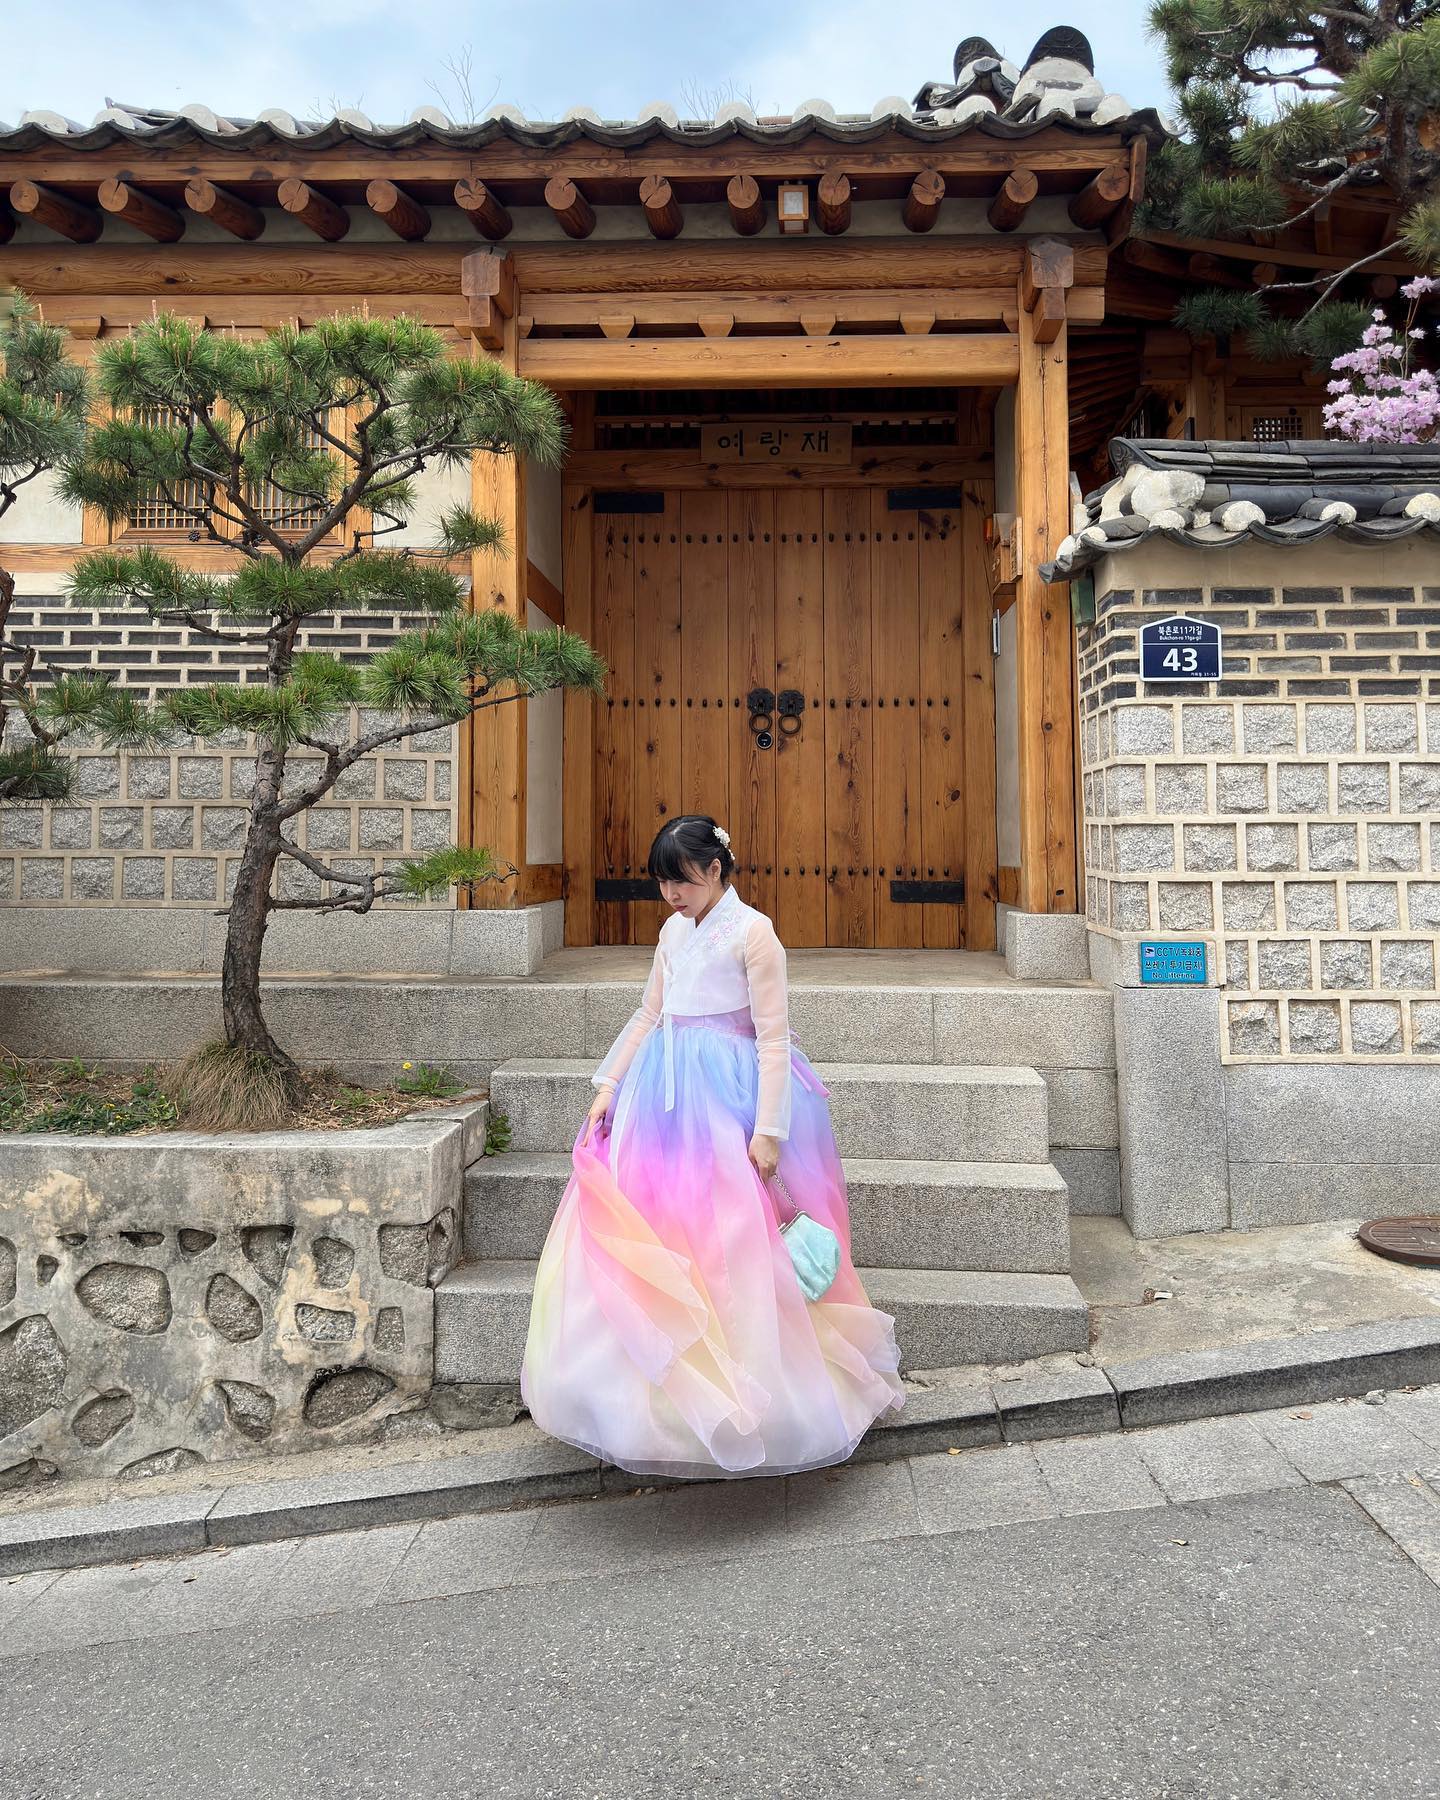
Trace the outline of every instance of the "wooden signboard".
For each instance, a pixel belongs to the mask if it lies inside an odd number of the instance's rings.
[[[852,430],[850,424],[749,421],[702,427],[701,454],[704,461],[716,463],[762,463],[772,461],[794,464],[846,464],[850,463]]]

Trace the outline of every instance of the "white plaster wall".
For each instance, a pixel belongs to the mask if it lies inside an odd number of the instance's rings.
[[[57,477],[45,474],[17,489],[17,501],[0,519],[0,543],[55,544],[79,544],[82,539],[82,513],[79,507],[71,505],[60,497]]]
[[[471,470],[467,462],[452,468],[431,464],[413,480],[418,503],[405,526],[398,531],[387,532],[375,540],[376,549],[398,548],[408,546],[427,548],[436,544],[440,517],[458,505],[469,507],[472,496]]]
[[[562,504],[560,471],[528,462],[525,471],[525,487],[527,518],[527,556],[555,586],[563,591],[562,554]]]
[[[1013,513],[1016,507],[1015,454],[1015,389],[1006,386],[999,394],[994,412],[994,463],[996,506],[997,513]]]
[[[563,861],[563,693],[555,691],[527,701],[526,860],[533,864],[551,864]],[[528,603],[527,622],[531,630],[553,629],[555,623],[532,601]]]

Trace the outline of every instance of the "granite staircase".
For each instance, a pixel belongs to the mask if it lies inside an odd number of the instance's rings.
[[[1019,983],[927,989],[922,982],[910,987],[822,986],[792,991],[792,1019],[826,1086],[849,1189],[854,1260],[873,1304],[895,1316],[905,1369],[1012,1361],[1087,1345],[1087,1308],[1069,1273],[1069,1220],[1073,1198],[1057,1163],[1069,1155],[1083,1185],[1090,1180],[1084,1151],[1056,1149],[1057,1114],[1104,1110],[1114,1085],[1108,994],[1084,985],[1038,988]],[[436,1379],[448,1383],[514,1384],[523,1350],[535,1264],[568,1175],[570,1145],[594,1094],[588,1081],[621,1003],[599,985],[586,1004],[601,1028],[583,1055],[507,1059],[491,1072],[491,1100],[511,1121],[512,1149],[473,1166],[466,1180],[462,1259],[436,1290]],[[877,1061],[844,1060],[862,1045]],[[1034,1062],[1012,1061],[1017,1048]]]

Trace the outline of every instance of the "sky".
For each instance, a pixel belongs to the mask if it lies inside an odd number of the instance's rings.
[[[463,111],[452,70],[470,59],[474,111],[508,101],[532,119],[554,120],[575,104],[592,106],[606,118],[630,118],[647,101],[666,100],[691,117],[728,98],[749,99],[760,113],[791,113],[804,99],[825,98],[842,111],[867,111],[883,95],[912,97],[924,81],[948,78],[955,44],[981,31],[1019,65],[1043,30],[1058,23],[1081,22],[1091,37],[1101,82],[1136,105],[1168,103],[1160,59],[1144,28],[1145,0],[1114,0],[1097,20],[1071,0],[1010,0],[999,27],[993,7],[920,0],[577,0],[281,0],[0,0],[0,120],[14,125],[25,110],[46,108],[86,123],[108,101],[168,109],[198,100],[220,113],[251,117],[267,106],[308,118],[355,106],[381,124],[402,121],[416,106],[439,103],[453,116]]]

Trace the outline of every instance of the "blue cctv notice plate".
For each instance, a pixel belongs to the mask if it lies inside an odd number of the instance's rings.
[[[1140,632],[1141,678],[1146,684],[1182,681],[1219,681],[1223,670],[1221,630],[1210,622],[1181,615],[1143,624]]]
[[[1142,942],[1140,946],[1140,976],[1142,984],[1167,985],[1205,985],[1207,980],[1207,947],[1205,942]]]

